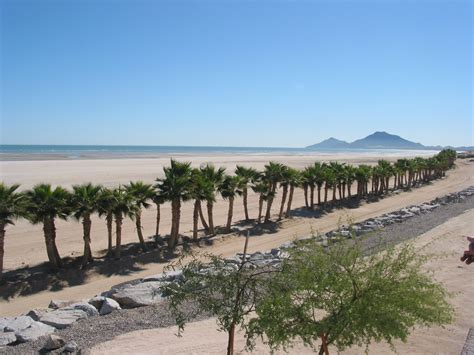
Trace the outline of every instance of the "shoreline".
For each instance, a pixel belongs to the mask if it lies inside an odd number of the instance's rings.
[[[130,333],[147,329],[159,331],[158,328],[175,327],[175,321],[170,315],[166,300],[155,305],[117,311],[105,316],[88,318],[79,322],[74,323],[71,327],[55,332],[67,341],[75,340],[81,350],[89,351],[99,345],[99,349],[96,353],[103,353],[104,348],[99,344],[109,341],[113,342],[116,337],[122,335],[126,336]],[[474,211],[474,196],[470,196],[458,202],[452,202],[442,205],[430,212],[416,215],[400,223],[388,225],[381,229],[371,233],[368,239],[378,239],[386,244],[399,243],[414,239],[448,223],[454,218],[461,218],[465,215],[471,215]],[[38,340],[12,347],[0,348],[0,353],[16,354],[37,352],[42,346],[43,338]],[[193,323],[208,319],[210,317],[202,316],[192,321]],[[370,249],[370,243],[366,245]]]

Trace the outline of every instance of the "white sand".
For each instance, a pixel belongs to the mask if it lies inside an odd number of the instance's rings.
[[[444,258],[432,260],[426,267],[434,272],[435,278],[454,294],[450,301],[456,310],[456,314],[454,323],[445,327],[435,327],[428,329],[415,329],[406,343],[396,342],[397,351],[401,354],[459,354],[461,350],[469,328],[474,326],[474,307],[472,306],[474,298],[474,265],[467,266],[459,261],[459,256],[466,246],[466,241],[462,236],[466,234],[474,234],[474,209],[454,218],[418,237],[414,241],[417,248],[423,248],[422,253],[447,254]],[[91,350],[93,355],[126,353],[143,354],[224,354],[227,343],[226,333],[216,331],[216,324],[214,318],[202,321],[188,324],[181,339],[175,336],[177,331],[176,327],[137,331],[121,335],[110,341],[98,345]],[[387,344],[372,344],[369,349],[371,354],[388,354],[392,352]],[[244,352],[245,340],[243,335],[240,331],[236,337],[236,350],[240,353]],[[309,354],[313,352],[299,343],[289,353],[294,354]],[[253,354],[269,354],[268,348],[260,342]],[[341,354],[360,354],[364,353],[365,348],[351,348]],[[330,348],[331,353],[336,353],[336,348]]]
[[[168,164],[168,160],[152,159],[118,159],[114,160],[103,160],[0,162],[2,177],[7,183],[18,182],[26,188],[42,181],[68,186],[89,181],[111,185],[139,179],[149,182],[161,174],[163,164]],[[341,220],[346,221],[349,217],[356,221],[363,220],[413,204],[421,203],[450,192],[455,192],[474,184],[474,164],[458,160],[458,168],[449,172],[447,178],[410,192],[404,192],[376,203],[364,204],[358,209],[339,209],[320,218],[294,218],[284,222],[276,232],[252,238],[250,245],[250,251],[268,250],[294,238],[307,235],[314,231],[327,231],[333,229]],[[61,299],[80,299],[89,297],[108,289],[115,284],[161,272],[164,264],[148,263],[125,275],[99,275],[91,273],[87,275],[86,283],[71,287],[67,287],[52,292],[48,290],[24,297],[14,297],[8,301],[0,300],[0,314],[15,315],[27,311],[32,308],[46,306],[52,298]],[[42,228],[39,224],[34,226],[21,219],[16,225],[7,227],[5,250],[5,266],[6,270],[47,261]],[[232,170],[237,163],[261,168],[268,160],[280,161],[290,165],[301,167],[314,162],[314,156],[255,156],[238,156],[186,157],[196,165],[209,160],[217,166],[225,166]],[[82,252],[82,227],[77,221],[72,220],[67,222],[61,221],[57,223],[57,241],[59,250],[62,256],[72,255],[79,256]],[[92,225],[92,249],[96,255],[107,248],[107,233],[104,221],[94,217]],[[242,246],[241,238],[230,236],[206,250],[210,252],[230,256],[241,250]],[[181,232],[189,235],[192,227],[192,202],[183,204],[181,216]],[[155,229],[155,212],[153,207],[143,213],[144,236],[151,236]],[[125,219],[122,240],[124,244],[137,241],[134,223]],[[219,200],[214,208],[216,225],[224,224],[227,216],[227,203]],[[161,231],[165,234],[169,232],[171,217],[170,208],[166,203],[163,207]],[[249,198],[249,206],[251,218],[256,218],[258,206],[257,197],[252,194]],[[244,218],[241,199],[236,199],[234,211],[234,222]],[[303,192],[297,189],[292,208],[304,206]],[[280,205],[281,194],[277,194],[272,212],[277,213]],[[377,157],[360,156],[354,163],[370,160],[377,161]]]

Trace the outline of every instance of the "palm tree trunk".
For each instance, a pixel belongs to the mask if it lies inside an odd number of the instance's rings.
[[[351,192],[352,182],[350,182],[347,184],[347,188],[348,198],[351,198],[352,197]]]
[[[263,206],[263,197],[262,194],[259,198],[259,207],[258,220],[258,224],[262,223],[261,222]]]
[[[328,187],[326,183],[325,185],[325,192],[324,199],[324,203],[327,203],[328,197]]]
[[[303,188],[304,192],[305,206],[307,208],[309,208],[308,195],[308,187],[306,184]]]
[[[212,201],[208,201],[207,204],[207,208],[209,224],[209,232],[211,235],[215,234],[213,219],[213,203]]]
[[[50,218],[50,223],[52,227],[52,237],[53,251],[56,259],[56,263],[60,269],[63,265],[62,260],[59,253],[56,243],[56,230],[54,218]]]
[[[141,210],[139,210],[136,215],[135,218],[137,233],[141,247],[143,251],[147,251],[147,249],[143,235],[141,221]]]
[[[48,259],[54,269],[58,269],[59,267],[57,263],[57,260],[54,251],[53,239],[52,234],[52,227],[50,221],[50,219],[46,217],[43,221],[43,229],[45,241],[46,248]]]
[[[231,225],[232,221],[233,213],[234,197],[230,196],[232,197],[229,197],[229,202],[228,215],[226,227],[226,231],[229,232],[231,231]]]
[[[202,224],[205,230],[208,231],[209,231],[209,227],[205,220],[204,215],[202,211],[201,201],[198,201],[199,216]]]
[[[194,204],[193,217],[193,239],[196,243],[198,239],[198,230],[199,212],[199,200],[195,200]]]
[[[319,185],[317,186],[318,194],[318,205],[321,205],[321,187],[323,186]]]
[[[170,249],[174,249],[178,242],[179,236],[180,213],[181,202],[179,199],[176,199],[172,201],[172,226],[170,238],[168,242],[168,245]]]
[[[121,239],[122,229],[123,217],[121,213],[117,213],[115,216],[116,228],[116,238],[115,257],[117,259],[119,259],[121,255]]]
[[[160,223],[161,216],[160,209],[160,204],[156,204],[157,211],[156,214],[156,226],[155,235],[157,236],[159,235]]]
[[[285,217],[288,218],[290,214],[293,197],[294,191],[294,186],[290,186],[290,189],[289,194],[287,208]]]
[[[273,197],[269,197],[267,201],[267,206],[265,216],[265,223],[268,223],[270,220],[271,213],[271,209],[273,201]]]
[[[0,223],[0,281],[2,278],[3,269],[4,253],[4,249],[5,231],[5,225],[4,223]]]
[[[288,186],[285,185],[283,188],[282,199],[280,208],[279,217],[280,221],[282,219],[285,205],[288,192]]]
[[[86,266],[88,263],[93,261],[91,249],[91,237],[90,239],[91,223],[90,214],[85,214],[82,221],[83,227],[83,232],[84,250],[82,263],[82,267]]]
[[[315,187],[314,185],[310,185],[310,209],[313,210],[314,208],[314,191]]]
[[[243,203],[245,216],[245,220],[247,221],[249,220],[248,207],[248,201],[247,203],[248,195],[248,190],[246,186],[243,190]]]
[[[332,202],[335,202],[336,200],[336,195],[337,187],[334,185],[332,188],[332,193],[333,191],[332,198]]]
[[[113,215],[110,211],[106,216],[107,229],[108,233],[108,255],[111,256],[113,252]]]

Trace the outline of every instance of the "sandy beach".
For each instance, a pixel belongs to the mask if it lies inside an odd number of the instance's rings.
[[[434,272],[434,277],[446,287],[453,295],[449,302],[456,308],[455,321],[450,326],[425,329],[421,328],[415,329],[406,343],[399,341],[394,342],[399,354],[449,354],[456,355],[461,352],[468,330],[472,325],[472,309],[471,304],[474,297],[474,290],[471,285],[474,281],[473,267],[459,263],[459,251],[465,247],[465,239],[461,236],[474,233],[474,210],[470,210],[453,218],[411,241],[421,253],[444,255],[442,258],[434,259],[426,265],[426,269]],[[177,328],[173,327],[136,331],[121,335],[110,341],[102,343],[92,349],[92,354],[97,355],[129,352],[139,354],[220,354],[225,351],[227,338],[225,333],[216,331],[215,319],[211,319],[190,323],[186,327],[182,338],[176,337]],[[393,353],[387,344],[370,344],[369,354],[389,354]],[[300,343],[296,343],[289,353],[308,354],[315,353],[310,349],[305,347]],[[244,353],[245,341],[244,335],[240,331],[236,339],[236,353]],[[270,350],[259,341],[253,354],[267,354]],[[364,353],[365,349],[355,347],[340,353],[352,355]],[[330,348],[331,352],[335,352],[335,348]]]
[[[334,228],[337,224],[350,218],[356,221],[366,219],[410,205],[427,201],[450,192],[458,191],[473,184],[474,164],[459,160],[456,169],[448,171],[448,177],[409,192],[405,192],[368,204],[362,204],[358,209],[337,209],[318,218],[302,215],[283,222],[272,233],[264,234],[252,239],[250,245],[250,251],[266,250],[298,237],[307,235],[314,231],[326,231]],[[112,186],[138,179],[148,182],[153,182],[155,178],[161,176],[162,166],[168,163],[168,159],[118,159],[106,160],[10,161],[0,163],[3,180],[7,183],[17,182],[28,188],[39,182],[46,181],[67,186],[88,181]],[[32,308],[46,306],[51,299],[80,299],[92,296],[116,284],[163,271],[164,264],[154,262],[140,265],[126,273],[88,274],[81,283],[73,285],[59,285],[25,297],[20,296],[0,301],[0,312],[5,315],[13,315],[25,312]],[[20,219],[16,225],[7,229],[5,252],[5,266],[7,270],[40,263],[46,261],[46,254],[41,226],[34,226]],[[191,161],[195,167],[207,161],[232,170],[236,164],[240,164],[262,168],[264,164],[270,160],[279,161],[295,167],[302,167],[315,161],[315,156],[229,156],[192,157],[180,158]],[[62,256],[80,256],[82,252],[82,229],[78,222],[72,220],[67,222],[61,221],[57,223],[58,247]],[[96,256],[101,255],[106,246],[106,229],[105,222],[95,217],[92,224],[92,249]],[[242,238],[230,235],[205,250],[229,256],[242,249]],[[182,210],[181,233],[190,234],[192,218],[192,203],[184,203]],[[149,236],[153,235],[154,227],[155,211],[153,207],[143,213],[144,234]],[[135,227],[132,221],[126,219],[124,226],[123,243],[137,242]],[[227,212],[227,203],[218,199],[215,209],[215,224],[224,224]],[[168,233],[171,219],[170,208],[165,204],[162,209],[163,213],[161,231]],[[374,156],[370,157],[364,155],[346,160],[353,164],[377,162],[378,157]],[[236,200],[234,220],[236,222],[243,218],[243,208],[240,200]],[[257,209],[257,198],[253,194],[249,198],[250,215],[255,216]],[[302,191],[296,191],[293,207],[296,209],[304,204]],[[278,195],[273,211],[277,212],[280,204]]]

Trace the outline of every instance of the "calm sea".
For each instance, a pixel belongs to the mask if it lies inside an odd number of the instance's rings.
[[[0,145],[0,159],[15,156],[32,156],[36,155],[40,156],[47,155],[69,159],[77,159],[91,157],[109,157],[132,156],[168,156],[174,154],[192,155],[211,154],[259,154],[304,155],[308,155],[361,154],[388,156],[393,155],[421,155],[434,154],[434,151],[412,150],[379,149],[359,150],[345,150],[335,149],[317,150],[302,148],[266,147],[210,147],[200,146],[196,147],[188,146],[128,146],[84,145]]]

